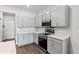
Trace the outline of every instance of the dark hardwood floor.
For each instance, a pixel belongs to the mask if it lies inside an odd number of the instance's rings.
[[[16,50],[17,54],[44,54],[46,53],[39,48],[39,47],[34,44],[28,44],[30,45],[19,46],[21,47],[16,46]]]

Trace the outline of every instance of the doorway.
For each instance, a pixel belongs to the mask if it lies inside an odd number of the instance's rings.
[[[6,41],[15,40],[15,14],[11,13],[3,12],[3,26],[2,24],[3,30],[3,41]]]

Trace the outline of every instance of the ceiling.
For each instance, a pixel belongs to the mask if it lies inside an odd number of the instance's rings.
[[[13,8],[22,10],[27,11],[29,11],[36,12],[36,13],[46,8],[52,6],[50,5],[29,5],[29,7],[26,6],[28,5],[7,5],[8,7],[12,7]]]

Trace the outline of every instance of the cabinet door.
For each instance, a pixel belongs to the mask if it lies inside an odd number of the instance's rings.
[[[47,42],[48,44],[47,45],[47,49],[49,53],[54,54],[55,54],[55,50],[54,45],[55,47],[54,42],[54,41],[49,40],[52,38],[48,38]]]
[[[35,20],[36,27],[39,27],[39,17],[37,16]]]
[[[22,45],[33,43],[33,34],[18,34],[17,39],[18,37],[17,42],[19,46]]]
[[[22,23],[23,17],[18,15],[17,18],[17,27],[22,28],[23,27]]]
[[[24,28],[35,27],[35,18],[33,17],[21,16],[17,16],[17,26],[21,28]]]
[[[23,35],[21,34],[17,34],[17,43],[18,45],[22,45],[23,43],[21,42],[25,41],[23,39]]]
[[[31,33],[27,34],[25,34],[25,39],[26,39],[28,44],[33,43],[33,34]]]
[[[38,34],[34,34],[34,35],[33,39],[36,44],[38,45]]]
[[[27,40],[24,39],[24,35],[22,34],[18,34],[17,37],[17,42],[18,46],[22,46],[21,45],[27,44]]]
[[[62,49],[61,51],[62,47],[61,45],[62,45],[61,41],[51,38],[48,38],[48,52],[52,54],[58,54],[62,53]]]
[[[44,13],[43,14],[43,20],[50,20],[50,12],[49,11]]]
[[[39,27],[42,27],[42,15],[39,16],[39,22],[38,20],[39,24]]]
[[[0,41],[1,43],[3,38],[2,37],[3,33],[1,32],[3,32],[2,23],[2,19],[0,17]]]
[[[57,54],[61,54],[62,52],[62,41],[61,41],[54,39],[54,43],[55,47],[54,46],[55,50],[56,55]]]
[[[35,19],[36,18],[32,17],[23,16],[23,26],[24,28],[35,27]]]
[[[23,41],[21,42],[25,42],[22,44],[28,44],[33,43],[33,34],[27,33],[25,34],[23,34]]]
[[[51,25],[52,26],[65,26],[66,25],[65,18],[65,7],[60,7],[62,8],[59,8],[51,12],[51,22],[52,20]]]
[[[2,12],[0,12],[0,41],[1,43],[3,38],[2,37],[3,28],[2,27],[3,24],[2,19]]]

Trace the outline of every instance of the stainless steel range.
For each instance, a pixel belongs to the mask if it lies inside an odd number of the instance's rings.
[[[46,28],[45,33],[40,34],[38,38],[38,42],[40,47],[45,48],[43,49],[47,50],[47,35],[53,34],[54,32],[54,30],[52,29],[47,29]]]

